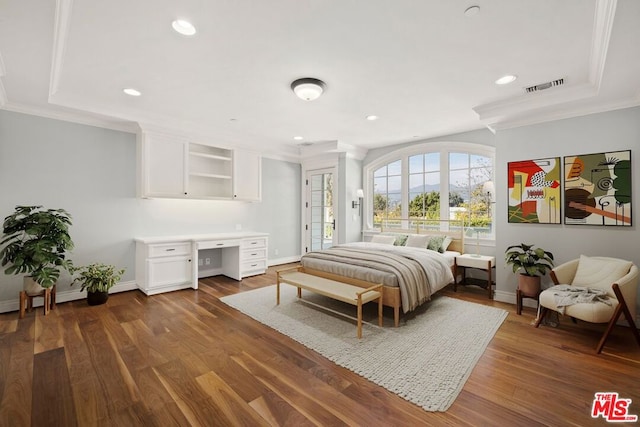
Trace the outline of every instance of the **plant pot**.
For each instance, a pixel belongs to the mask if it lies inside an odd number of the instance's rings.
[[[87,294],[87,301],[90,306],[99,305],[106,303],[108,299],[109,295],[108,292],[92,292],[88,291]]]
[[[541,276],[528,276],[523,274],[519,274],[518,288],[525,296],[529,296],[533,297],[537,296],[541,289]]]
[[[23,289],[27,295],[32,296],[38,295],[42,294],[45,288],[38,283],[30,276],[24,276],[23,281]]]

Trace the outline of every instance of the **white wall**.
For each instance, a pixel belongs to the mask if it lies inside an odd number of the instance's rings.
[[[640,232],[637,225],[640,194],[640,108],[631,108],[501,131],[496,134],[496,203],[497,237],[496,242],[497,264],[496,272],[497,282],[496,299],[515,302],[516,277],[504,264],[504,251],[510,245],[522,243],[534,244],[554,253],[557,264],[576,258],[581,254],[617,257],[630,260],[640,266]],[[508,224],[507,219],[507,162],[521,160],[625,150],[632,149],[632,213],[633,227],[578,226],[534,224]],[[542,284],[551,282],[547,275]]]
[[[341,176],[339,193],[342,203],[340,203],[339,220],[341,227],[338,243],[347,243],[361,240],[362,236],[362,217],[360,214],[361,210],[357,208],[353,208],[352,202],[358,200],[356,196],[357,190],[362,188],[362,162],[351,157],[345,153],[341,153],[339,161],[339,176]]]
[[[134,280],[134,237],[226,231],[234,231],[237,223],[244,229],[270,233],[269,261],[300,256],[300,221],[299,217],[301,174],[299,164],[269,159],[263,159],[263,201],[259,203],[224,201],[151,199],[136,199],[136,138],[132,134],[0,110],[0,217],[4,218],[13,212],[16,205],[42,205],[48,208],[64,208],[73,216],[73,223],[70,232],[76,246],[71,256],[76,266],[96,261],[114,264],[127,269],[122,281]],[[22,286],[21,277],[0,274],[0,302],[17,299]],[[58,292],[66,291],[67,276],[60,283]],[[273,255],[276,248],[280,255]]]

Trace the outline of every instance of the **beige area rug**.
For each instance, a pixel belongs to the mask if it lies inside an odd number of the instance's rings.
[[[296,298],[296,287],[281,285],[281,305],[276,305],[276,286],[266,287],[221,298],[224,303],[235,308],[262,323],[288,336],[336,363],[364,377],[428,411],[446,411],[456,398],[486,347],[508,314],[504,310],[437,295],[409,316],[404,316],[398,329],[392,326],[393,319],[385,317],[385,327],[377,327],[377,304],[369,303],[364,310],[363,338],[357,339],[355,325],[356,307],[303,291],[302,301]]]

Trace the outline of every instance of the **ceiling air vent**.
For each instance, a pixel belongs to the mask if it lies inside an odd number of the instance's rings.
[[[528,87],[525,88],[525,91],[528,93],[536,92],[548,89],[553,87],[560,86],[564,84],[564,78],[560,78],[562,79],[558,79],[551,81]]]

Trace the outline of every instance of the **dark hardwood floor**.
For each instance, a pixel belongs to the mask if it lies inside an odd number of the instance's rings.
[[[456,294],[448,287],[441,294],[506,309],[510,313],[471,374],[460,395],[446,413],[429,413],[343,368],[337,366],[307,348],[219,302],[219,297],[276,283],[274,267],[266,274],[238,282],[221,276],[201,280],[199,291],[187,290],[148,297],[137,291],[113,294],[106,305],[90,307],[83,301],[62,303],[46,317],[39,308],[18,319],[18,312],[0,314],[0,426],[88,426],[97,425],[130,426],[139,425],[164,426],[363,425],[367,426],[466,425],[534,425],[567,426],[605,425],[603,418],[591,419],[591,408],[595,392],[618,392],[621,398],[632,399],[629,413],[640,415],[640,349],[627,329],[618,326],[600,356],[593,351],[605,325],[573,324],[564,318],[559,328],[531,326],[536,310],[527,307],[519,317],[514,306],[488,300],[484,289],[463,286]]]

